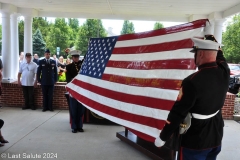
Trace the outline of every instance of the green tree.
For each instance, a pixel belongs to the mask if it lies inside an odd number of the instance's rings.
[[[35,31],[39,29],[41,32],[42,36],[45,42],[47,37],[47,36],[49,32],[50,25],[48,21],[47,22],[46,18],[42,17],[35,17],[34,19],[33,17],[32,29],[32,33],[33,33],[37,32]]]
[[[85,23],[81,26],[77,35],[77,38],[75,44],[75,48],[82,51],[82,55],[85,55],[87,51],[89,39],[91,38],[102,37],[106,37],[107,35],[107,33],[102,24],[102,21],[97,19],[87,19]]]
[[[163,24],[159,22],[155,22],[153,30],[154,29],[155,30],[159,29],[164,28],[164,25]]]
[[[134,27],[133,23],[127,20],[125,20],[123,24],[122,30],[121,31],[121,35],[126,34],[135,33],[134,28]]]
[[[63,51],[67,48],[72,47],[71,45],[70,47],[70,43],[69,38],[70,40],[70,34],[72,34],[71,28],[66,23],[64,18],[56,18],[55,21],[55,23],[51,25],[50,26],[48,34],[46,38],[46,47],[50,49],[52,55],[57,53],[56,48],[59,47],[60,47],[60,54],[58,55],[61,55],[65,57],[65,52]]]
[[[240,14],[236,15],[232,18],[232,20],[227,25],[226,30],[223,34],[223,36],[222,41],[224,45],[223,47],[223,51],[226,58],[228,62],[233,63],[239,63],[240,61],[240,25]]]
[[[24,22],[22,19],[21,22],[20,20],[18,24],[19,38],[19,52],[22,52],[24,49]]]
[[[69,36],[70,36],[69,42],[70,40],[69,44],[70,42],[70,46],[74,46],[74,44],[76,40],[79,29],[80,28],[78,19],[70,18],[68,20],[68,24],[69,26],[72,30]]]
[[[40,30],[38,28],[35,33],[33,35],[33,51],[34,55],[36,52],[40,57],[44,56],[44,51],[46,47],[46,43],[44,41]]]

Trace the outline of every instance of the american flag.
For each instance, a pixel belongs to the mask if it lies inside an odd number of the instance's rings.
[[[70,94],[90,110],[103,117],[128,128],[134,133],[140,137],[148,141],[154,142],[155,138],[158,137],[165,123],[168,114],[176,99],[183,79],[195,71],[194,54],[189,52],[193,46],[192,37],[204,37],[203,29],[208,21],[204,19],[180,25],[157,30],[134,34],[102,38],[91,38],[86,56],[80,72],[66,87]]]

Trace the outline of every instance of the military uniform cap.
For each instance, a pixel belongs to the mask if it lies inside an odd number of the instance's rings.
[[[223,45],[221,44],[220,44],[211,40],[207,40],[206,38],[206,40],[197,38],[191,38],[194,43],[193,49],[189,52],[193,52],[194,53],[198,50],[213,50],[218,51],[220,45],[221,46]]]
[[[80,56],[81,52],[82,51],[76,50],[72,50],[74,51],[71,51],[68,53],[72,56]]]
[[[51,50],[47,49],[46,48],[45,53],[50,53],[50,51]]]

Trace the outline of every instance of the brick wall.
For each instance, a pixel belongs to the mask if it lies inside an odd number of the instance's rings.
[[[23,107],[24,105],[24,100],[22,90],[21,86],[20,88],[17,83],[2,83],[2,96],[0,96],[0,103],[2,106],[13,107]],[[65,91],[66,93],[65,84],[67,83],[63,83],[59,82],[61,83],[57,83],[54,88],[53,104],[53,108],[56,109],[68,109],[67,101],[65,97]],[[38,108],[42,108],[42,92],[41,87],[39,84],[36,89],[35,87],[34,94],[35,106]]]
[[[222,110],[222,114],[224,119],[231,119],[231,120],[233,119],[234,105],[235,99],[236,97],[237,96],[228,92],[226,96],[225,102]]]
[[[2,90],[3,92],[1,97],[0,95],[0,103],[2,106],[15,107],[23,107],[24,105],[24,100],[22,90],[23,89],[16,84],[18,83],[3,83],[2,86]],[[65,97],[65,84],[67,83],[57,83],[54,88],[53,107],[55,109],[68,109],[67,101]],[[236,95],[229,93],[227,93],[223,109],[222,110],[222,114],[224,119],[233,119],[234,103]],[[35,100],[35,106],[38,108],[42,108],[42,94],[40,85],[38,85],[34,92]]]

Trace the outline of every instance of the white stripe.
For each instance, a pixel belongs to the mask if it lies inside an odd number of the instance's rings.
[[[174,90],[164,89],[147,87],[129,86],[130,85],[118,84],[116,86],[116,83],[99,79],[93,78],[83,75],[78,74],[75,78],[86,83],[87,83],[103,88],[118,92],[132,95],[136,95],[161,99],[173,101],[175,101],[178,95],[178,92],[180,91]],[[71,84],[69,83],[66,85],[68,86]],[[69,88],[73,89],[70,87],[69,87]]]
[[[153,137],[155,138],[160,136],[159,135],[161,131],[162,130],[159,130],[155,128],[148,126],[137,123],[136,123],[122,119],[115,117],[99,111],[92,108],[83,103],[83,105],[89,109],[90,110],[99,115],[116,123],[124,126],[138,131]]]
[[[148,53],[130,54],[112,54],[110,58],[110,60],[117,61],[130,61],[128,60],[135,61],[148,61],[159,60],[184,59],[194,59],[194,54],[190,52],[191,48],[187,49],[181,49],[169,51],[157,52]]]
[[[194,37],[204,37],[204,35],[203,28],[196,28],[198,29],[189,30],[181,32],[173,33],[157,36],[145,38],[131,40],[117,41],[115,48],[127,47],[136,46],[148,45],[162,43],[166,42],[170,42],[182,40]]]
[[[123,102],[125,100],[121,101],[115,100],[90,91],[82,88],[72,83],[67,86],[79,94],[84,96],[85,97],[103,105],[105,105],[115,109],[123,111],[129,113],[141,116],[155,118],[155,119],[166,120],[168,115],[169,111],[151,108],[139,105]]]
[[[139,78],[150,79],[154,78],[159,79],[170,79],[181,80],[188,76],[189,75],[195,72],[195,70],[171,69],[163,69],[145,70],[137,70],[121,68],[106,67],[104,73],[105,74],[117,75],[119,76],[128,77]]]
[[[192,114],[193,118],[200,119],[208,119],[216,115],[219,111],[220,110],[216,111],[215,113],[208,115],[204,115],[193,113]]]

